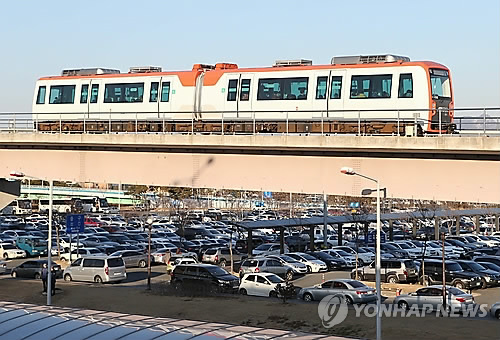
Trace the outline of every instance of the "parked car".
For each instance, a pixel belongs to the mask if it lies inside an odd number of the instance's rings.
[[[480,276],[474,273],[464,271],[459,264],[454,261],[445,261],[445,277],[446,283],[459,289],[471,289],[480,288],[482,284]],[[425,282],[430,285],[442,283],[443,271],[443,265],[441,260],[426,259],[424,262],[424,273],[422,273],[422,265],[420,268],[419,273],[419,277],[422,278],[422,282]]]
[[[169,259],[169,261],[167,265],[167,272],[168,274],[172,273],[176,266],[179,265],[193,264],[197,264],[198,262],[197,260],[191,257],[180,257],[178,258],[173,258]]]
[[[493,287],[498,285],[500,281],[500,274],[483,266],[476,262],[468,260],[455,260],[461,266],[464,271],[477,274],[481,277],[482,284],[482,288],[485,289],[488,287]]]
[[[283,279],[276,275],[271,273],[253,273],[249,274],[245,274],[241,280],[239,288],[239,293],[243,295],[251,295],[269,297],[277,297],[277,293],[275,289],[278,284],[284,283]]]
[[[336,258],[322,251],[315,251],[313,252],[308,252],[306,253],[310,255],[323,262],[327,265],[328,270],[336,270],[343,269],[347,267],[347,262],[344,260],[340,258]]]
[[[173,271],[172,271],[170,284],[176,289],[187,289],[191,288],[196,289],[207,289],[213,292],[234,292],[238,290],[239,286],[239,279],[235,276],[230,274],[225,270],[216,265],[206,264],[188,264],[184,265],[177,265]]]
[[[476,262],[487,262],[495,264],[498,266],[500,266],[500,256],[477,256],[472,259]]]
[[[375,260],[375,256],[373,253],[369,252],[366,251],[361,248],[359,248],[357,253],[358,257],[358,262],[362,265],[370,263],[374,260]],[[350,247],[346,246],[336,246],[331,248],[334,250],[342,250],[354,257],[356,257],[356,250]]]
[[[114,256],[90,256],[83,258],[79,258],[72,263],[64,270],[63,277],[65,281],[83,281],[99,283],[110,282],[119,282],[127,278],[126,270],[124,262],[122,258]]]
[[[347,268],[354,268],[356,265],[356,258],[350,254],[342,250],[338,249],[325,249],[327,250],[322,250],[326,253],[337,259],[341,259],[345,261],[347,266]]]
[[[297,296],[305,301],[318,301],[329,295],[339,295],[343,296],[348,304],[372,302],[376,300],[376,290],[366,285],[359,281],[348,279],[338,279],[334,280],[331,280],[315,286],[301,289]]]
[[[292,268],[294,272],[294,274],[306,274],[307,272],[307,267],[304,263],[300,262],[293,258],[285,255],[270,255],[266,257],[276,259],[282,263],[284,265],[288,266]]]
[[[259,273],[264,272],[269,273],[273,273],[282,277],[284,277],[288,280],[293,280],[294,271],[293,267],[287,265],[276,259],[269,257],[271,258],[256,258],[248,259],[244,260],[241,264],[239,273],[241,278],[248,273]]]
[[[262,244],[254,249],[252,250],[253,255],[258,256],[274,255],[278,255],[281,253],[280,250],[280,244],[278,243],[264,243],[266,244]],[[284,246],[284,253],[285,253],[289,251],[288,247],[285,243]]]
[[[202,256],[202,262],[206,263],[210,263],[220,265],[221,267],[225,267],[231,261],[230,250],[229,248],[210,248],[205,251]],[[241,253],[235,249],[232,249],[233,261],[238,262],[247,257],[246,255]]]
[[[324,272],[328,271],[328,267],[327,266],[324,262],[317,259],[313,256],[307,254],[305,253],[298,252],[294,253],[290,253],[284,254],[295,259],[297,259],[296,260],[305,264],[308,270],[308,272]]]
[[[495,317],[495,318],[500,320],[500,302],[497,302],[491,306],[490,311],[491,316]]]
[[[40,279],[42,271],[43,265],[44,263],[47,264],[47,260],[30,260],[24,262],[18,266],[13,268],[11,272],[11,276],[15,278],[18,277],[25,278],[29,278]],[[62,277],[62,271],[61,266],[53,262],[52,263],[52,267],[56,272],[56,277]]]
[[[147,266],[148,260],[148,256],[145,254],[138,251],[130,250],[122,250],[111,254],[110,256],[115,256],[120,257],[122,258],[124,262],[126,267],[135,267],[144,268]]]
[[[413,260],[393,259],[395,260],[381,260],[381,281],[391,283],[410,282],[416,282],[418,279],[418,271]],[[369,266],[365,266],[361,268],[358,268],[358,279],[365,281],[375,281],[376,275],[375,262],[372,262]],[[351,271],[351,278],[356,278],[356,270]]]
[[[434,285],[429,287],[419,288],[416,292],[398,296],[394,300],[394,304],[398,305],[401,308],[407,310],[415,306],[420,309],[429,305],[435,310],[439,310],[443,303],[443,296],[442,285]],[[448,310],[453,311],[458,311],[467,306],[474,304],[474,300],[473,296],[464,292],[456,287],[446,286],[446,305]]]
[[[63,263],[64,262],[76,259],[81,257],[88,256],[95,256],[100,255],[104,256],[107,255],[100,250],[101,249],[90,247],[86,248],[81,248],[71,251],[71,253],[61,253],[60,255],[60,259]]]
[[[0,246],[0,252],[1,256],[5,259],[22,258],[26,258],[26,252],[23,250],[19,249],[15,246],[10,243],[1,243]]]

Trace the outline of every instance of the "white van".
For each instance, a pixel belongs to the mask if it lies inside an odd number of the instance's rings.
[[[63,277],[65,281],[83,281],[99,283],[108,282],[119,282],[127,278],[127,276],[124,262],[121,257],[101,256],[88,256],[76,260],[64,270]]]

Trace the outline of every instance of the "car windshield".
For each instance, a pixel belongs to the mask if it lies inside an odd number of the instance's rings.
[[[473,237],[467,236],[463,238],[467,239],[466,240],[472,243],[476,242],[476,241]]]
[[[497,265],[492,263],[486,262],[480,262],[481,265],[489,269],[496,271],[500,273],[500,266]]]
[[[206,269],[213,275],[217,277],[217,276],[221,276],[230,275],[227,271],[219,267],[211,267]]]
[[[12,245],[6,245],[8,244],[2,246],[4,250],[16,249],[16,247]]]
[[[448,287],[447,289],[448,293],[452,294],[456,296],[458,295],[462,295],[466,294],[466,293],[457,288],[453,287]]]
[[[415,268],[415,262],[412,260],[405,260],[404,263],[407,268]]]
[[[366,285],[358,281],[352,280],[350,281],[345,282],[347,283],[353,287],[354,288],[362,288],[367,287]]]
[[[407,244],[403,243],[398,243],[399,246],[403,249],[410,249],[410,248]]]
[[[334,260],[334,258],[330,255],[326,253],[322,252],[318,252],[317,255],[318,255],[320,259],[325,260]]]
[[[272,245],[273,244],[263,244],[254,249],[256,250],[260,250],[265,251],[269,249]]]
[[[441,248],[440,246],[434,243],[430,243],[430,241],[427,245],[432,248]]]
[[[343,256],[350,256],[352,255],[342,250],[337,250],[335,251],[338,255]]]
[[[316,258],[308,254],[301,254],[300,256],[305,259],[308,260],[312,261],[313,260],[317,260]]]
[[[478,237],[482,240],[484,240],[489,241],[490,239],[489,238],[485,236],[479,235]]]
[[[468,264],[472,270],[473,269],[475,271],[483,271],[488,269],[483,266],[479,264],[474,262],[471,262],[469,263]]]
[[[284,255],[280,255],[282,256],[279,256],[279,258],[288,263],[294,263],[299,262],[293,258],[289,256]]]
[[[279,277],[276,275],[268,275],[270,276],[266,276],[268,280],[272,282],[273,283],[280,283],[284,281]]]
[[[448,263],[450,264],[446,264],[446,270],[450,271],[457,272],[463,271],[462,267],[457,263]]]
[[[424,244],[422,242],[414,240],[415,241],[412,241],[413,244],[418,247],[424,247]]]

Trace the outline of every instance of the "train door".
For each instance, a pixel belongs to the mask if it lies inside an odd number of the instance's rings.
[[[91,79],[89,86],[89,99],[88,110],[89,114],[88,116],[89,120],[97,122],[104,117],[101,111],[101,106],[100,104],[103,100],[104,91],[102,81],[99,79]]]
[[[327,100],[327,117],[333,117],[344,118],[344,101],[349,99],[349,93],[350,84],[347,78],[346,70],[332,70],[330,72],[328,85]]]
[[[255,101],[257,96],[256,91],[256,87],[254,83],[254,74],[247,74],[245,73],[240,75],[240,83],[238,101],[238,118],[253,118],[252,107],[252,103],[254,99]]]
[[[330,81],[331,71],[326,70],[322,70],[314,73],[314,75],[310,81],[309,91],[308,96],[311,96],[312,100],[312,114],[313,118],[321,118],[327,117],[328,101],[328,92]]]
[[[224,105],[224,111],[223,113],[224,119],[229,118],[234,118],[238,116],[239,93],[240,83],[240,74],[228,74],[227,77],[226,84],[223,84],[223,86],[227,84],[226,90],[220,91],[223,97]]]
[[[151,84],[151,95],[152,97],[157,83],[158,88],[156,89],[158,94],[157,102],[158,118],[172,118],[172,114],[171,110],[172,104],[172,99],[174,98],[172,95],[173,91],[171,78],[161,77],[154,79]]]

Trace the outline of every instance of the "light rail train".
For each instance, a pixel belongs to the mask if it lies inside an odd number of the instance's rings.
[[[159,67],[132,67],[128,73],[102,68],[64,70],[61,76],[44,77],[37,80],[33,101],[33,110],[38,130],[88,132],[110,131],[117,132],[185,132],[189,131],[238,133],[259,132],[356,133],[361,129],[363,133],[403,134],[410,128],[421,133],[445,133],[454,131],[453,115],[454,103],[450,70],[441,64],[428,61],[412,61],[407,57],[392,55],[373,55],[334,57],[329,65],[314,65],[308,60],[277,61],[272,67],[258,68],[239,68],[236,64],[222,63],[211,65],[195,64],[190,71],[163,72]]]

